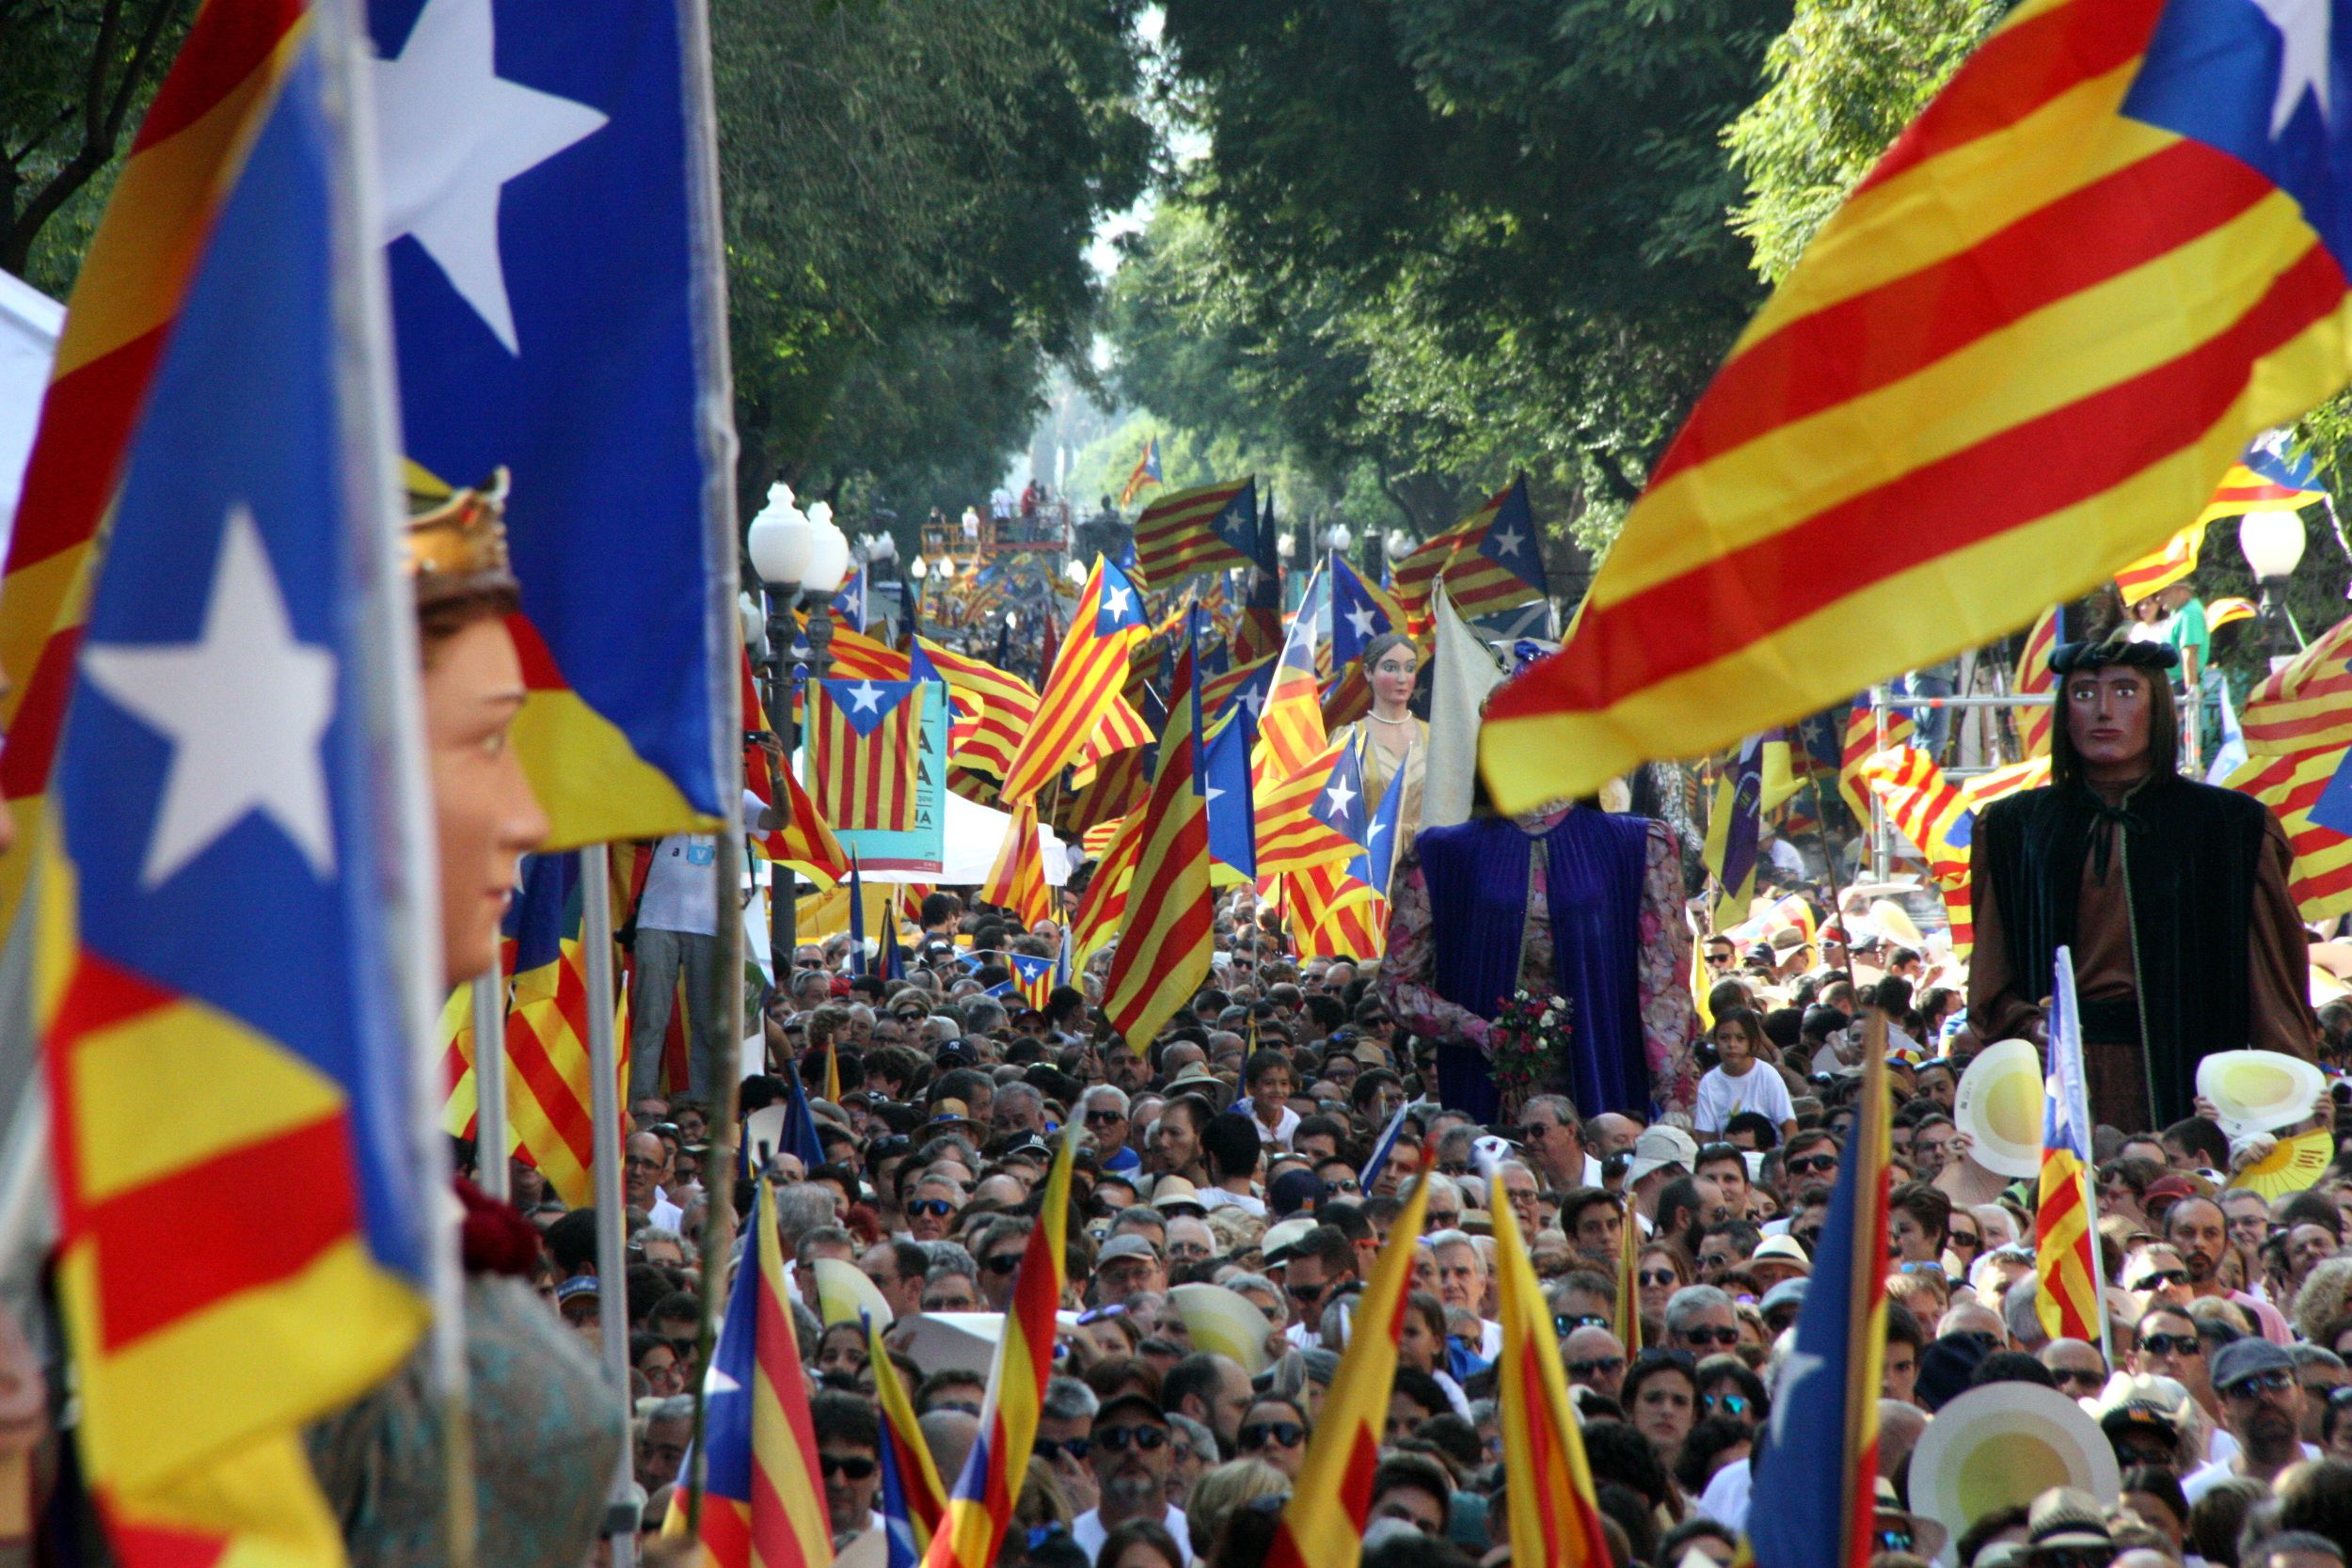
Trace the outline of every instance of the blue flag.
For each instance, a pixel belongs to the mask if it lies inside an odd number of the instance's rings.
[[[1391,776],[1374,817],[1367,829],[1366,873],[1361,877],[1380,896],[1387,897],[1392,869],[1406,772],[1400,768]]]
[[[862,879],[859,856],[852,850],[849,890],[849,928],[852,939],[850,964],[852,976],[862,976],[869,974]]]
[[[850,629],[864,634],[868,630],[870,622],[868,579],[866,567],[860,566],[851,572],[831,601],[832,609]]]
[[[1210,848],[1213,861],[1254,881],[1257,876],[1254,853],[1254,823],[1249,752],[1253,737],[1249,725],[1232,721],[1216,732],[1206,747],[1204,793],[1208,813]]]
[[[553,847],[682,831],[725,815],[721,784],[739,741],[723,721],[735,689],[733,609],[709,585],[732,579],[731,468],[715,203],[706,200],[714,153],[708,108],[691,93],[690,18],[669,0],[571,0],[557,11],[527,0],[368,0],[389,274],[406,455],[440,483],[473,483],[502,465],[514,475],[506,523],[526,620],[526,679],[532,694],[517,744],[554,821]]]

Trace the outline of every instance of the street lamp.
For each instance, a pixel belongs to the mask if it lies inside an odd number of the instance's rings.
[[[1391,562],[1403,559],[1418,547],[1419,541],[1402,528],[1395,528],[1389,531],[1384,542],[1388,556]]]
[[[1343,522],[1332,526],[1327,532],[1325,542],[1327,548],[1343,556],[1353,542],[1353,533]]]
[[[793,721],[790,660],[796,627],[794,610],[803,589],[815,586],[815,560],[823,531],[797,506],[790,487],[781,482],[771,486],[767,503],[747,531],[747,551],[767,594],[767,726],[780,741],[786,768],[791,768],[798,741]],[[778,989],[788,983],[796,942],[796,876],[779,864],[773,869],[771,895],[771,963]]]
[[[2259,617],[2265,627],[2264,644],[2274,670],[2288,660],[2296,650],[2289,640],[2283,597],[2285,585],[2299,563],[2305,548],[2305,528],[2299,513],[2292,510],[2253,511],[2241,515],[2239,532],[2240,546],[2260,588]]]
[[[928,560],[919,554],[909,562],[907,569],[912,578],[918,583],[925,581],[930,573]]]

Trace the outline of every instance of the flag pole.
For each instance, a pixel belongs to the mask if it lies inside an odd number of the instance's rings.
[[[477,1103],[475,1161],[478,1183],[486,1196],[500,1202],[511,1201],[507,1100],[502,970],[497,964],[470,984]]]
[[[376,765],[387,780],[395,848],[382,896],[390,948],[389,978],[399,1031],[408,1042],[410,1120],[423,1212],[417,1217],[431,1318],[424,1337],[442,1437],[443,1528],[452,1568],[475,1568],[479,1543],[461,1246],[457,1227],[441,1215],[452,1175],[452,1143],[440,1127],[444,1081],[435,1025],[451,981],[442,965],[437,839],[424,756],[420,637],[403,556],[405,510],[399,460],[404,445],[393,364],[388,282],[383,256],[371,43],[357,0],[313,8],[331,172],[328,231],[334,258],[337,398],[346,515],[365,530],[349,547],[360,596],[357,644],[367,666],[359,684]]]
[[[627,1418],[628,1381],[621,1111],[615,1024],[612,918],[607,846],[598,842],[578,850],[582,903],[582,943],[585,956],[593,1150],[593,1206],[596,1216],[596,1269],[599,1282],[600,1363],[625,1415],[618,1464],[611,1483],[606,1530],[614,1568],[629,1568],[635,1559],[637,1524],[629,1499],[634,1482],[631,1430]]]

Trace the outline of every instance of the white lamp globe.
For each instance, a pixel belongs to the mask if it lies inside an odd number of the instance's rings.
[[[747,547],[755,569],[765,583],[777,586],[805,582],[805,571],[816,546],[818,529],[795,503],[789,486],[780,483],[771,487],[768,502],[747,531]]]
[[[837,591],[849,572],[850,557],[850,542],[840,530],[827,521],[819,523],[812,514],[811,520],[814,530],[814,541],[803,580],[804,588],[813,593],[830,594]]]
[[[2240,519],[2239,540],[2243,553],[2258,580],[2274,581],[2290,578],[2298,564],[2305,548],[2305,530],[2299,513],[2286,510],[2247,512]]]

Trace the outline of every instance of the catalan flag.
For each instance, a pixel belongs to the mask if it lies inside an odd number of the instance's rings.
[[[2192,574],[2198,565],[2205,525],[2201,519],[2168,539],[2159,549],[2127,563],[2115,573],[2115,584],[2125,605],[2137,605]]]
[[[1362,794],[1359,759],[1354,747],[1339,746],[1310,810],[1331,835],[1347,843],[1352,852],[1345,863],[1327,863],[1290,875],[1291,911],[1296,922],[1296,941],[1302,957],[1347,957],[1361,959],[1376,958],[1384,952],[1388,906],[1369,881],[1369,821]]]
[[[1854,1138],[1840,1167],[1826,1225],[1814,1253],[1813,1286],[1796,1321],[1794,1345],[1773,1402],[1769,1442],[1755,1475],[1756,1497],[1772,1501],[1749,1513],[1747,1548],[1758,1568],[1866,1568],[1874,1555],[1879,1402],[1884,1339],[1889,1133],[1883,1029],[1867,1043]]]
[[[1052,914],[1051,893],[1046,881],[1038,810],[1033,797],[1012,806],[1004,839],[987,879],[977,894],[980,901],[1009,911],[1018,917],[1025,930]]]
[[[1330,584],[1329,610],[1331,680],[1322,709],[1327,732],[1360,719],[1370,706],[1370,687],[1362,663],[1365,647],[1374,638],[1405,626],[1404,610],[1386,591],[1360,576],[1336,548],[1327,554],[1326,567]]]
[[[1441,578],[1456,610],[1469,619],[1542,600],[1549,592],[1541,552],[1541,538],[1534,520],[1523,473],[1491,496],[1476,512],[1408,554],[1394,568],[1395,596],[1417,635],[1431,625],[1430,589]]]
[[[1416,1180],[1379,1252],[1355,1311],[1343,1358],[1318,1412],[1296,1479],[1265,1560],[1269,1568],[1358,1568],[1372,1499],[1372,1479],[1381,1449],[1413,1268],[1422,1235],[1430,1182]]]
[[[1232,640],[1232,658],[1237,665],[1246,665],[1273,657],[1279,649],[1283,641],[1282,574],[1279,569],[1260,569],[1250,574],[1248,591]],[[1269,517],[1266,533],[1269,538],[1275,533]]]
[[[1213,879],[1219,882],[1249,883],[1257,880],[1256,830],[1249,766],[1250,737],[1245,725],[1230,722],[1220,729],[1213,728],[1203,765],[1203,795],[1208,814]]]
[[[852,570],[830,601],[829,609],[840,626],[863,634],[869,633],[871,625],[868,573],[863,565]]]
[[[1098,556],[1080,594],[1072,626],[1052,663],[1039,704],[1037,723],[1025,734],[1006,770],[1003,798],[1009,801],[1037,793],[1078,753],[1119,697],[1125,681],[1131,649],[1143,637],[1145,624],[1138,594],[1125,573]]]
[[[824,1568],[833,1561],[832,1537],[806,1380],[797,1344],[771,1189],[763,1175],[746,1227],[755,1242],[730,1282],[728,1306],[705,1386],[704,1492],[699,1515],[701,1544],[714,1568]],[[663,1534],[683,1536],[692,1499],[683,1483],[673,1500]],[[680,1475],[691,1476],[691,1457]]]
[[[2035,1218],[2038,1317],[2049,1338],[2071,1338],[2104,1346],[2106,1328],[2090,1176],[2092,1163],[2081,1031],[2070,951],[2062,946],[2057,951],[2049,1036],[2050,1072],[2046,1075],[2038,1201]]]
[[[948,1497],[946,1515],[922,1559],[925,1568],[992,1568],[1020,1494],[1032,1452],[1044,1387],[1053,1370],[1058,1306],[1064,1291],[1073,1161],[1083,1124],[1074,1117],[1063,1132],[1014,1285],[979,1418],[979,1434]]]
[[[515,482],[505,518],[523,611],[516,624],[529,693],[515,742],[551,820],[550,847],[707,829],[733,815],[739,727],[733,711],[737,551],[719,209],[707,187],[716,160],[714,118],[689,87],[707,67],[702,7],[688,0],[583,0],[565,7],[561,28],[541,27],[477,0],[368,0],[374,122],[405,453],[421,470],[457,483],[508,467]]]
[[[1122,487],[1118,503],[1122,506],[1130,505],[1147,485],[1165,483],[1157,439],[1154,436],[1148,438],[1146,446]]]
[[[1613,1561],[1598,1514],[1595,1485],[1581,1440],[1580,1420],[1572,1405],[1552,1316],[1512,1206],[1498,1166],[1489,1161],[1487,1174],[1495,1246],[1498,1313],[1503,1334],[1496,1378],[1512,1558],[1559,1568],[1610,1568]]]
[[[589,997],[581,936],[581,895],[576,853],[528,856],[522,869],[520,891],[507,920],[514,942],[513,977],[505,1037],[509,1070],[508,1112],[515,1142],[567,1205],[579,1208],[593,1203],[593,1081],[589,1061]],[[490,1159],[499,1157],[500,1143],[485,1137]]]
[[[1214,913],[1200,688],[1196,671],[1197,641],[1191,637],[1179,665],[1168,725],[1160,740],[1156,775],[1141,814],[1134,877],[1102,1006],[1112,1027],[1136,1051],[1147,1049],[1162,1025],[1187,1003],[1211,972]]]
[[[1630,1202],[1627,1201],[1622,1214],[1616,1272],[1615,1333],[1629,1355],[1637,1354],[1645,1343],[1639,1281],[1639,1258],[1645,1239]]]
[[[2240,621],[2253,619],[2257,613],[2257,608],[2250,600],[2235,596],[2227,596],[2212,600],[2207,607],[2208,630],[2217,631],[2222,626]]]
[[[1262,529],[1254,475],[1238,481],[1167,492],[1146,507],[1134,527],[1137,571],[1158,592],[1167,593],[1191,574],[1252,568],[1272,571],[1276,564],[1270,542],[1271,529]]]
[[[2012,690],[2015,695],[2055,697],[2056,682],[2048,661],[2058,641],[2062,607],[2054,605],[2038,617],[2024,640],[2012,677]],[[2025,758],[2048,757],[2055,704],[2020,709],[2018,726]]]
[[[93,471],[64,480],[52,446],[17,558],[76,570],[91,562],[65,534],[64,485],[107,513],[111,548],[87,574],[86,623],[49,648],[58,733],[45,787],[32,965],[60,1235],[56,1283],[78,1402],[80,1463],[114,1550],[128,1568],[187,1562],[342,1562],[342,1539],[301,1448],[301,1426],[355,1398],[400,1365],[433,1310],[455,1311],[454,1259],[432,1217],[438,1141],[419,1053],[444,975],[422,974],[412,874],[434,851],[405,830],[427,814],[421,775],[390,763],[417,721],[409,597],[394,561],[394,454],[368,444],[392,419],[371,394],[389,371],[389,345],[366,335],[366,235],[348,227],[358,154],[346,121],[348,51],[324,48],[298,7],[208,6],[151,113],[74,307],[62,375],[89,367],[132,405],[53,388],[43,443],[70,441]]]
[[[1746,921],[1719,933],[1741,947],[1759,942],[1772,943],[1774,938],[1785,932],[1795,932],[1801,944],[1810,945],[1815,939],[1818,924],[1812,906],[1802,894],[1789,894],[1775,900]]]
[[[1040,697],[1034,687],[993,662],[953,651],[927,638],[918,638],[915,644],[954,691],[959,709],[971,705],[977,711],[969,721],[960,716],[950,734],[950,757],[954,762],[1001,778],[1007,771],[1023,737],[1038,720]]]
[[[1858,186],[1745,333],[1653,471],[1560,652],[1494,694],[1480,749],[1498,808],[1507,812],[1590,789],[1638,762],[1721,747],[1896,672],[1931,664],[2023,625],[2049,602],[2083,594],[2196,518],[2248,440],[2337,390],[2352,371],[2343,319],[2352,230],[2328,86],[2343,64],[2323,7],[2271,10],[2242,0],[2026,0],[1991,35]]]
[[[755,748],[747,754],[747,781],[754,793],[786,807],[786,826],[755,836],[754,843],[766,858],[807,874],[822,887],[834,886],[847,875],[850,857],[798,777],[788,767],[777,774],[769,766],[765,752]]]
[[[2294,510],[2314,503],[2330,503],[2331,497],[2319,481],[2309,456],[2291,451],[2289,431],[2274,430],[2255,438],[2222,480],[2200,519],[2208,522],[2260,510]]]
[[[882,1339],[882,1325],[866,1316],[868,1363],[875,1382],[875,1400],[880,1415],[881,1506],[887,1541],[886,1568],[913,1568],[946,1513],[945,1492],[909,1396]]]
[[[0,858],[0,928],[10,928],[48,817],[43,808],[97,560],[100,525],[114,505],[167,340],[202,259],[217,213],[237,182],[249,139],[276,104],[280,87],[300,50],[307,6],[298,0],[202,8],[137,133],[78,274],[27,466],[0,587],[0,729],[9,739],[0,757],[0,784],[23,836],[14,854]]]
[[[1323,724],[1317,655],[1320,641],[1312,615],[1303,612],[1292,622],[1273,672],[1266,700],[1258,719],[1257,746],[1253,758],[1253,776],[1263,800],[1273,782],[1292,777],[1327,746],[1327,736]],[[1320,570],[1308,588],[1311,596],[1322,579]]]
[[[1868,786],[1862,778],[1863,765],[1883,750],[1911,747],[1916,725],[1902,709],[1874,710],[1867,701],[1857,697],[1849,711],[1843,737],[1843,758],[1838,776],[1838,791],[1858,823],[1867,827],[1873,819]],[[1878,723],[1881,712],[1884,718],[1883,738]]]
[[[1957,785],[1924,752],[1906,748],[1875,755],[1863,766],[1863,777],[1886,808],[1890,823],[1922,854],[1930,876],[1944,897],[1954,951],[1963,957],[1973,949],[1973,903],[1969,870],[1974,821],[1978,811],[2010,793],[2048,784],[2050,762],[2045,756],[1973,777]]]
[[[2228,786],[2259,798],[2279,817],[2295,857],[2288,886],[2304,919],[2320,921],[2352,910],[2352,767],[2347,766],[2347,747],[2352,747],[2352,618],[2325,632],[2290,663],[2254,687],[2239,718],[2243,743],[2250,755],[2227,780]]]
[[[814,776],[810,792],[820,814],[838,831],[908,832],[914,830],[921,727],[927,682],[827,679],[811,684],[809,765]]]
[[[1102,852],[1071,923],[1076,961],[1081,964],[1117,937],[1124,922],[1132,879],[1141,852],[1145,814],[1140,808],[1119,821],[1110,846]]]
[[[1274,652],[1246,663],[1236,659],[1227,671],[1215,676],[1203,673],[1203,707],[1213,725],[1224,723],[1229,715],[1238,715],[1254,739],[1270,690],[1279,647]]]

